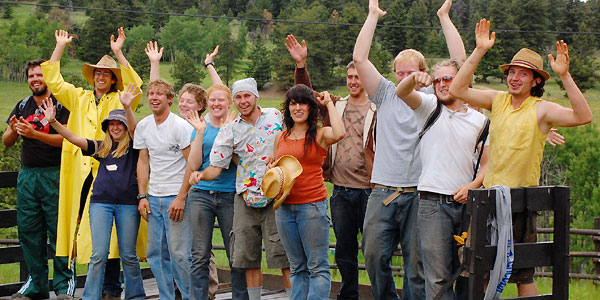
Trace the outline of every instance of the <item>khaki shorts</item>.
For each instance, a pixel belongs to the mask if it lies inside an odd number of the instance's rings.
[[[289,268],[289,262],[277,231],[273,206],[273,202],[263,208],[253,208],[247,206],[241,194],[236,194],[234,201],[234,212],[233,227],[231,239],[231,251],[232,267],[241,268],[261,269],[262,247],[263,238],[266,252],[267,264],[267,268],[274,269]]]
[[[513,227],[513,238],[516,243],[532,243],[537,242],[537,213],[532,213],[532,220],[528,220],[527,213],[516,213],[512,215]],[[522,269],[513,269],[511,276],[509,280],[510,283],[527,284],[535,282],[533,276],[536,268],[524,268]]]

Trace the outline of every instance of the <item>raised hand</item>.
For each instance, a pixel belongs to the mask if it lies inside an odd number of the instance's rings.
[[[330,94],[326,91],[319,93],[318,100],[320,104],[326,107],[332,100]]]
[[[431,85],[433,81],[432,77],[427,73],[425,72],[416,72],[411,74],[414,78],[416,84],[417,84],[421,87],[425,87]]]
[[[130,83],[127,87],[125,91],[123,93],[119,90],[118,92],[120,100],[120,101],[125,108],[131,107],[130,106],[133,100],[133,99],[141,95],[141,91],[137,86],[135,83]]]
[[[116,40],[115,39],[114,34],[112,34],[110,38],[110,42],[111,48],[114,53],[119,52],[121,51],[126,38],[123,27],[119,27],[121,28],[118,28],[118,36]]]
[[[226,118],[221,120],[220,127],[223,127],[227,125],[233,121],[237,116],[237,115],[236,111],[230,111],[227,115],[227,117]]]
[[[370,0],[368,8],[369,8],[369,14],[373,14],[377,15],[378,19],[380,17],[383,17],[387,12],[379,8],[379,1],[377,0]]]
[[[51,122],[55,120],[56,113],[56,109],[52,101],[49,97],[48,97],[43,100],[42,99],[42,104],[39,108],[42,112],[48,121],[49,122]]]
[[[64,30],[55,30],[55,37],[57,46],[61,46],[63,47],[72,42],[73,36],[69,36],[68,32]]]
[[[214,62],[214,58],[216,57],[218,53],[219,45],[217,45],[212,53],[206,54],[206,57],[204,63],[205,64],[213,63]]]
[[[199,115],[198,111],[190,111],[186,117],[184,118],[196,129],[196,133],[197,135],[201,134],[205,131],[206,127],[206,123],[204,119]]]
[[[548,54],[548,59],[553,70],[559,77],[565,75],[569,70],[570,59],[569,56],[567,44],[562,40],[556,42],[556,46],[557,50],[556,59],[554,58],[552,54]]]
[[[307,48],[305,40],[302,40],[302,44],[298,43],[298,42],[294,36],[294,35],[291,34],[286,37],[286,41],[285,46],[289,52],[294,61],[298,64],[305,63],[307,56]]]
[[[155,40],[154,42],[150,41],[147,45],[145,51],[146,54],[151,62],[159,62],[162,57],[163,52],[164,48],[162,47],[159,49]]]
[[[490,36],[490,22],[483,18],[476,25],[475,33],[476,37],[476,47],[486,51],[492,48],[493,44],[494,46],[496,32],[492,32]]]
[[[452,7],[452,0],[446,0],[443,4],[438,10],[437,13],[438,17],[449,16],[451,5]]]

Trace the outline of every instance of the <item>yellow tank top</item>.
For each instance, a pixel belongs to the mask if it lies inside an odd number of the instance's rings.
[[[486,188],[496,185],[504,185],[510,187],[527,187],[539,185],[540,171],[540,165],[542,158],[545,141],[547,134],[543,134],[538,128],[536,105],[543,100],[532,96],[528,97],[518,109],[514,109],[511,103],[511,95],[506,92],[498,92],[493,102],[491,113],[489,156],[489,167],[483,183]]]

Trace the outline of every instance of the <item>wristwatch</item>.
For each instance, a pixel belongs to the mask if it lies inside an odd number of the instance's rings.
[[[208,65],[213,65],[211,66],[215,67],[215,63],[214,62],[210,62],[203,65],[206,67],[208,67]]]
[[[141,195],[137,195],[137,197],[136,197],[138,201],[144,198],[147,198],[147,195],[145,194],[139,194]]]

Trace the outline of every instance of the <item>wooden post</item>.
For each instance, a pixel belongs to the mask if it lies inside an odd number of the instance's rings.
[[[569,251],[570,203],[570,190],[568,187],[558,186],[552,188],[552,193],[554,213],[554,233],[553,270],[553,289],[552,294],[555,299],[569,299]]]
[[[592,236],[595,249],[596,252],[600,252],[600,236]],[[596,275],[600,275],[600,259],[598,258],[593,258],[593,262],[595,265],[595,271]],[[600,218],[595,218],[594,221],[594,229],[600,229]],[[600,284],[600,281],[596,280],[592,281],[596,284]]]

